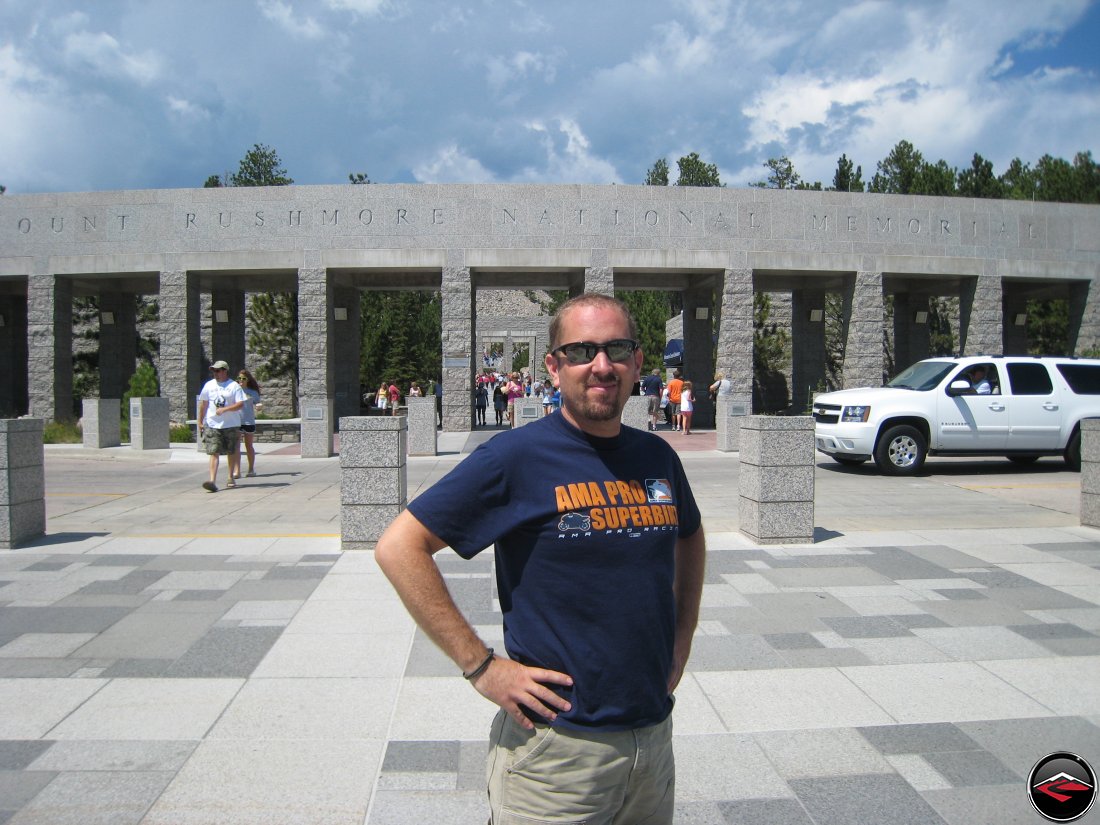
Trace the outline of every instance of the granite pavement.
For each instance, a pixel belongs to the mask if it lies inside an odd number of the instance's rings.
[[[293,447],[261,444],[256,477],[212,495],[201,490],[206,460],[190,446],[163,451],[46,449],[47,535],[25,548],[0,553],[0,823],[151,825],[358,825],[483,823],[486,817],[483,762],[493,709],[414,626],[367,551],[340,551],[338,459],[302,459]],[[675,712],[678,823],[828,825],[836,823],[1042,823],[1026,799],[1025,782],[1034,762],[1054,750],[1073,750],[1100,769],[1100,531],[1079,526],[1079,477],[1051,458],[1023,468],[1002,460],[930,460],[928,474],[912,479],[884,478],[869,468],[843,468],[821,455],[815,471],[815,542],[803,545],[756,546],[737,530],[737,454],[714,451],[714,433],[662,433],[678,448],[703,512],[709,552],[701,620]],[[490,644],[502,641],[490,553],[465,562],[446,550],[438,558],[456,600]],[[440,456],[408,459],[410,498],[435,481],[490,433],[440,434]],[[1100,822],[1096,809],[1080,822]]]

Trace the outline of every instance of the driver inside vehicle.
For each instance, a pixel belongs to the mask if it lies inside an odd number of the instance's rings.
[[[991,381],[989,380],[987,366],[983,364],[976,364],[967,371],[966,375],[971,384],[972,390],[975,394],[985,395],[993,393],[993,386]]]

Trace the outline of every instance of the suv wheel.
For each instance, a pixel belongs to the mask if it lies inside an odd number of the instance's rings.
[[[927,452],[927,445],[924,437],[918,429],[908,425],[899,425],[887,429],[881,436],[875,449],[874,462],[883,473],[891,475],[912,475],[919,471],[923,465]]]
[[[1064,453],[1064,458],[1066,463],[1071,470],[1080,472],[1081,468],[1081,434],[1080,429],[1076,429],[1070,438]]]

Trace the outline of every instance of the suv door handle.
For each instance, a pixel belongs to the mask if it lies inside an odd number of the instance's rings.
[[[1056,411],[1059,409],[1059,405],[1051,402],[1045,402],[1043,405],[1043,409],[1049,411]]]
[[[1000,412],[1005,410],[1005,405],[1001,402],[991,402],[988,408],[992,411]]]

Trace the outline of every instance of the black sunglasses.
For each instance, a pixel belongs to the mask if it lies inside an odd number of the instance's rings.
[[[629,360],[639,346],[638,342],[628,339],[615,339],[602,344],[598,344],[591,342],[575,342],[561,345],[552,350],[551,354],[562,353],[570,364],[581,365],[591,363],[601,350],[605,353],[610,361],[620,363]]]

